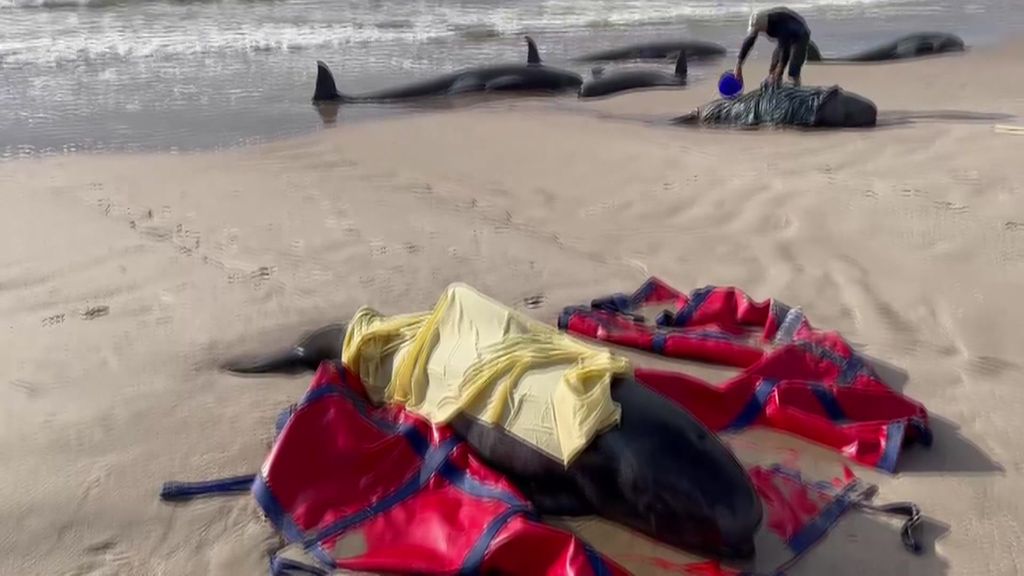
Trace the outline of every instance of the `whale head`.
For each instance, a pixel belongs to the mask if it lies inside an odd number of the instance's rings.
[[[588,478],[578,478],[588,499],[599,515],[678,548],[733,559],[748,559],[754,555],[754,538],[763,519],[762,504],[747,473],[725,443],[684,409],[637,381],[623,380],[613,385],[613,397],[623,409],[619,426],[595,438],[596,449],[584,451],[580,458],[592,458],[581,469],[590,465],[605,469],[588,471]]]

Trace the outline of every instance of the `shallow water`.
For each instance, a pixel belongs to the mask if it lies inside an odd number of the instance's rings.
[[[469,65],[525,59],[524,32],[534,36],[547,63],[589,74],[590,65],[566,62],[585,51],[648,39],[683,36],[723,43],[735,55],[751,2],[731,0],[685,2],[664,0],[319,0],[128,1],[122,0],[0,0],[0,157],[81,150],[183,149],[233,146],[322,128],[322,120],[310,102],[318,58],[329,62],[343,91],[360,92]],[[987,44],[1024,29],[1024,15],[1017,0],[991,0],[968,3],[907,0],[799,0],[789,5],[807,17],[817,43],[828,54],[863,48],[911,30],[948,30],[959,34],[971,45]],[[341,122],[395,112],[395,107],[345,107]],[[718,61],[690,67],[694,82],[706,79],[727,64]]]

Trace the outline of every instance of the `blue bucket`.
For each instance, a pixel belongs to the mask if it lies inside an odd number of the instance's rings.
[[[719,80],[718,87],[719,91],[723,98],[730,99],[735,97],[741,93],[743,89],[743,84],[735,75],[732,71],[726,71],[721,76]]]

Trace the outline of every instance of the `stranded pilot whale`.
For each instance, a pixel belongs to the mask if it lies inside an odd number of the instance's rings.
[[[875,126],[877,122],[877,108],[874,103],[860,95],[846,91],[838,86],[820,87],[775,86],[766,83],[757,89],[732,99],[718,99],[698,108],[690,113],[671,120],[675,124],[691,124],[724,127],[791,126],[810,128],[842,128]]]
[[[691,58],[706,58],[722,56],[726,54],[726,49],[721,45],[710,42],[690,40],[668,40],[639,43],[587,53],[574,59],[577,62],[591,62],[625,60],[653,59],[657,60],[670,58],[684,52]]]
[[[579,92],[579,97],[583,98],[603,96],[624,91],[652,87],[685,86],[687,78],[687,55],[684,51],[679,53],[673,74],[667,74],[658,70],[648,69],[642,69],[615,71],[607,74],[594,70],[592,79],[584,83]]]
[[[894,40],[851,55],[838,57],[823,57],[819,49],[812,41],[808,46],[807,57],[807,62],[878,62],[905,59],[939,54],[965,51],[965,43],[961,38],[953,34],[941,32],[923,32],[905,35]]]
[[[762,503],[743,467],[726,445],[686,410],[630,377],[613,381],[610,396],[621,408],[620,425],[597,435],[568,467],[503,431],[465,416],[456,416],[451,425],[487,464],[508,476],[543,516],[600,516],[674,547],[728,559],[750,559],[754,554],[754,537],[763,519]],[[253,358],[230,360],[222,366],[228,371],[247,374],[313,372],[322,361],[340,362],[345,325],[333,324],[313,331],[289,347]]]
[[[526,64],[503,64],[470,68],[401,86],[388,88],[373,92],[355,95],[344,94],[338,90],[333,75],[325,62],[317,61],[318,71],[313,102],[355,103],[360,102],[381,102],[433,96],[451,95],[472,92],[497,91],[547,91],[554,92],[578,89],[582,82],[581,76],[571,71],[544,65],[534,41],[527,35],[528,54]]]

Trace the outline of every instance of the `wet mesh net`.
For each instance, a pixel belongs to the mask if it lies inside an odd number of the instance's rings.
[[[820,106],[832,95],[838,91],[838,87],[763,86],[759,89],[748,93],[731,100],[721,99],[711,102],[702,108],[697,119],[702,124],[729,126],[785,125],[804,126],[813,126]]]

